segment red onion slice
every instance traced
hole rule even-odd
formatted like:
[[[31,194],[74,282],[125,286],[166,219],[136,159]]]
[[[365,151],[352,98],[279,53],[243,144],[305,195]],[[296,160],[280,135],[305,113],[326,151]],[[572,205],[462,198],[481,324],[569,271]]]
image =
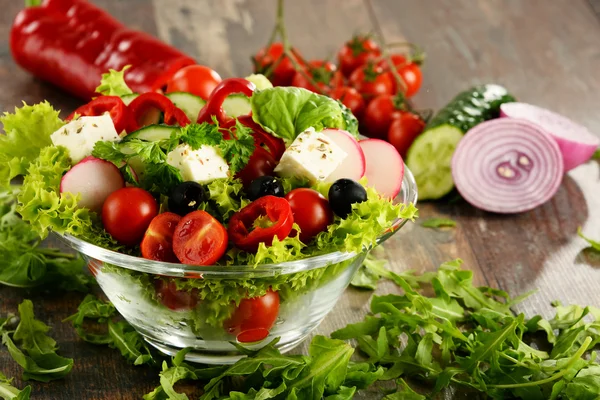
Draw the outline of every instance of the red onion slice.
[[[544,203],[554,195],[560,186],[564,170],[562,157],[559,147],[549,134],[536,125],[526,120],[513,118],[504,118],[484,122],[471,129],[459,143],[452,158],[452,174],[456,187],[465,200],[474,206],[484,210],[499,213],[516,213],[530,210]]]
[[[519,118],[525,119],[539,126],[552,136],[557,143],[563,156],[564,166],[565,172],[570,170],[584,163],[590,159],[600,144],[600,139],[583,126],[578,124],[566,117],[546,109],[525,103],[515,103],[503,103],[500,108],[502,117]]]

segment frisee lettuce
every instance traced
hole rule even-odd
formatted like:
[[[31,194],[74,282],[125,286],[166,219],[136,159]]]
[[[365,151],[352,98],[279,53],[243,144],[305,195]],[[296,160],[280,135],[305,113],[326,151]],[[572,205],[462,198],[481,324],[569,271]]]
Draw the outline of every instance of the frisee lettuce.
[[[130,88],[129,88],[124,79],[124,74],[127,69],[131,67],[129,64],[121,69],[123,70],[117,71],[109,68],[109,72],[102,74],[101,84],[96,88],[95,92],[102,95],[111,96],[122,96],[134,93]]]
[[[52,144],[50,135],[65,124],[58,117],[59,112],[53,109],[47,101],[31,106],[24,103],[23,107],[15,109],[14,113],[4,113],[0,120],[4,127],[5,136],[0,134],[0,187],[8,187],[12,179],[21,175],[25,175],[30,164],[38,155],[41,149]]]

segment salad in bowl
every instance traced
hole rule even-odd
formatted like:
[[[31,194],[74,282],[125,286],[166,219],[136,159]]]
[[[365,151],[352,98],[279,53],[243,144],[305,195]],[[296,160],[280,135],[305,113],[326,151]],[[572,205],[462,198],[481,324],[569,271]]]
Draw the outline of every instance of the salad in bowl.
[[[110,71],[97,90],[100,95],[61,121],[59,113],[46,102],[31,106],[25,105],[2,119],[8,140],[14,145],[14,156],[0,172],[4,184],[19,175],[25,176],[18,197],[18,212],[42,238],[52,232],[83,256],[102,290],[123,316],[151,344],[169,355],[184,347],[193,347],[187,359],[207,363],[233,362],[242,355],[236,343],[256,349],[279,337],[278,347],[284,351],[299,343],[319,324],[335,304],[370,249],[384,241],[416,215],[416,184],[393,145],[376,139],[359,140],[356,119],[340,102],[301,88],[273,87],[261,75],[223,80],[206,100],[186,92],[133,94],[123,81],[123,72]]]

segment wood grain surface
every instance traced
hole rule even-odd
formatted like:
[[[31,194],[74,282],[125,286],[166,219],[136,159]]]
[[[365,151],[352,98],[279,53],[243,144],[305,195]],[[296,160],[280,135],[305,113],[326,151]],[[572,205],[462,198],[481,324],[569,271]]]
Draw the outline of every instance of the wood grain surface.
[[[476,83],[496,82],[507,86],[520,100],[537,104],[564,113],[600,134],[600,47],[597,42],[600,35],[600,3],[596,0],[305,0],[297,1],[287,0],[286,21],[291,40],[307,58],[332,57],[340,45],[354,33],[379,28],[387,42],[409,40],[423,46],[427,53],[423,87],[414,100],[419,108],[440,108],[458,92]],[[423,203],[419,205],[421,217],[444,216],[456,219],[456,229],[430,230],[415,224],[409,225],[387,242],[384,248],[391,268],[397,271],[408,269],[433,270],[442,262],[459,257],[474,271],[477,283],[504,289],[515,295],[536,288],[540,291],[519,306],[528,316],[536,313],[549,314],[551,300],[600,306],[600,262],[575,233],[580,225],[589,236],[600,238],[600,168],[598,162],[590,162],[568,173],[554,199],[530,212],[509,216],[493,215],[473,208],[461,200],[452,204]],[[274,22],[274,0],[97,0],[98,4],[129,25],[155,34],[227,76],[243,76],[251,72],[250,56],[267,41]],[[158,384],[157,370],[129,366],[116,351],[87,344],[77,339],[70,325],[61,321],[76,310],[82,295],[32,292],[0,287],[0,315],[15,311],[23,298],[32,298],[38,318],[49,323],[64,355],[75,359],[74,371],[64,380],[45,384],[33,383],[33,399],[138,399]],[[21,7],[21,1],[0,0],[0,109],[9,110],[25,101],[32,104],[46,98],[67,114],[80,103],[51,86],[38,81],[19,69],[11,59],[7,35],[13,19]],[[348,288],[343,298],[316,332],[323,334],[362,318],[372,293]],[[0,349],[0,370],[9,376],[20,376],[20,370],[4,349]],[[379,292],[395,291],[393,284],[380,284]],[[374,398],[372,392],[361,398]]]

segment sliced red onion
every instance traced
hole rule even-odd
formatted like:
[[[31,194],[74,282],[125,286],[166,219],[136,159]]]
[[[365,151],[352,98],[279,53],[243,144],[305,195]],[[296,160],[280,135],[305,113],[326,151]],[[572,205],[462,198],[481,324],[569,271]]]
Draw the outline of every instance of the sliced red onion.
[[[503,103],[500,108],[502,117],[519,118],[525,119],[538,125],[550,134],[557,143],[563,156],[564,166],[565,172],[570,170],[589,160],[597,149],[600,144],[600,138],[591,133],[588,129],[566,117],[546,109],[525,103],[515,103]]]
[[[452,174],[457,189],[464,199],[474,206],[484,210],[500,213],[516,213],[530,210],[548,201],[557,191],[561,183],[564,170],[560,149],[551,136],[535,124],[523,119],[503,118],[481,123],[469,131],[457,146],[452,161]]]

